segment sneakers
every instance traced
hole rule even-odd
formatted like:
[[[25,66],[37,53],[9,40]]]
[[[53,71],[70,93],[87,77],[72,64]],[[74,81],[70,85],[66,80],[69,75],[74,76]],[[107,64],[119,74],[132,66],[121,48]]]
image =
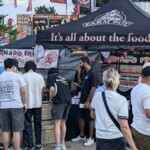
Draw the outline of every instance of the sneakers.
[[[89,146],[93,144],[94,144],[94,139],[88,138],[87,141],[82,145],[86,146]]]
[[[56,146],[54,150],[62,150],[60,146]]]
[[[35,150],[43,150],[43,146],[40,144],[35,146]]]
[[[65,144],[60,144],[61,150],[67,150]]]
[[[25,147],[24,150],[35,150],[35,147],[31,148]]]
[[[10,143],[9,146],[9,150],[14,150],[13,144]]]
[[[82,141],[85,142],[86,141],[86,137],[83,137],[83,139],[80,135],[77,137],[72,139],[71,141],[76,142]]]
[[[0,144],[0,150],[3,150],[4,148],[3,144],[1,142]]]

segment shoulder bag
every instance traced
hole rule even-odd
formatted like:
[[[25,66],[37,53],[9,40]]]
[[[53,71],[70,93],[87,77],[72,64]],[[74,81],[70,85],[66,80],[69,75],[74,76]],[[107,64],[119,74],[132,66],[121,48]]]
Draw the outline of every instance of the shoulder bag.
[[[102,96],[104,104],[108,114],[109,114],[110,117],[113,122],[120,131],[121,131],[120,126],[119,124],[110,111],[106,100],[105,92],[102,92]]]

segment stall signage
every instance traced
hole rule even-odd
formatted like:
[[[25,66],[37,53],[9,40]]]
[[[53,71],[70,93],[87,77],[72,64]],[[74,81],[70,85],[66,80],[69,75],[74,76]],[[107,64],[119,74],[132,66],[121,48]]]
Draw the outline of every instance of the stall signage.
[[[117,10],[112,10],[109,12],[105,13],[101,15],[96,18],[95,19],[94,21],[90,21],[90,22],[83,23],[83,27],[87,27],[99,25],[121,25],[119,26],[127,27],[133,24],[133,22],[127,21],[126,16],[124,13]]]
[[[1,50],[0,53],[0,66],[4,66],[4,64],[3,63],[5,59],[10,58],[17,59],[19,63],[19,67],[24,67],[24,64],[28,61],[34,61],[36,64],[37,68],[46,68],[57,67],[58,60],[59,54],[59,50],[46,50],[40,51],[36,54],[34,54],[34,50],[32,49],[33,50],[25,49],[20,50],[14,49],[4,49],[6,50]]]
[[[132,65],[142,65],[147,62],[150,62],[150,53],[148,52],[136,52],[131,54],[130,52],[127,56],[123,56],[122,54],[114,53],[115,52],[111,53],[108,59],[110,59],[112,64],[117,64]],[[105,61],[105,58],[101,55],[102,60],[104,60],[104,61],[102,62],[107,63],[107,60]],[[119,56],[119,61],[118,59]]]
[[[6,50],[1,50],[0,53],[0,66],[1,66],[5,65],[3,63],[5,59],[10,58],[17,59],[19,63],[19,67],[24,67],[25,62],[30,60],[34,61],[35,60],[34,55],[34,54],[33,50],[24,50],[26,49],[22,50],[10,49],[4,49]]]

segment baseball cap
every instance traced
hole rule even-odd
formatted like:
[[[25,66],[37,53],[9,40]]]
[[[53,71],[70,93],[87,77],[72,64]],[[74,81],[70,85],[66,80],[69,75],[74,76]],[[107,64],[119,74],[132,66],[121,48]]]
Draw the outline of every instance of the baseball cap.
[[[146,66],[146,67],[142,69],[142,77],[146,77],[150,76],[150,66]]]
[[[148,62],[144,64],[142,68],[144,68],[148,66],[150,66],[150,62]]]

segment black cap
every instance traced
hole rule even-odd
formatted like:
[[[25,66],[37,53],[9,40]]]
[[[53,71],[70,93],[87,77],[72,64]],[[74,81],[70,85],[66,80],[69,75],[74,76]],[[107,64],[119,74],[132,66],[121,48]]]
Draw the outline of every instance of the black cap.
[[[146,77],[150,76],[150,66],[148,66],[142,69],[142,77]]]

